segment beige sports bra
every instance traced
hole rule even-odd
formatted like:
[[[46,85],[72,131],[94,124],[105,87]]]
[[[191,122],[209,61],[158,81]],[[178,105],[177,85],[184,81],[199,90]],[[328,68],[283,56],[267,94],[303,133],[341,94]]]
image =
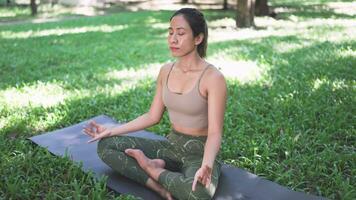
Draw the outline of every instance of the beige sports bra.
[[[163,86],[163,90],[162,94],[163,102],[167,109],[171,123],[186,127],[203,129],[208,127],[208,103],[207,99],[203,97],[200,93],[199,88],[200,81],[205,71],[208,69],[209,65],[205,67],[193,89],[188,92],[183,94],[179,93],[171,92],[168,87],[169,76],[175,63],[173,63],[167,76],[166,82]]]

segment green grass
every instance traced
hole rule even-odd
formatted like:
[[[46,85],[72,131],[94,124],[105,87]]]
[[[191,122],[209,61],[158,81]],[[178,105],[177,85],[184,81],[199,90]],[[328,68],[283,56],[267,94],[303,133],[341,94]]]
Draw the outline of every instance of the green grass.
[[[138,12],[122,12],[110,15],[39,24],[3,25],[0,29],[0,199],[51,199],[55,198],[98,199],[135,199],[130,196],[118,196],[106,189],[105,180],[95,180],[91,174],[84,173],[67,158],[58,158],[28,141],[28,137],[68,126],[100,114],[106,114],[120,121],[128,121],[147,111],[154,93],[154,80],[152,76],[145,77],[131,71],[145,70],[154,74],[157,66],[172,60],[166,46],[166,23],[171,13],[167,11],[159,12],[142,11]],[[348,16],[333,14],[331,9],[320,6],[311,10],[302,9],[284,12],[281,18],[267,25],[257,24],[261,29],[250,32],[265,34],[269,27],[276,31],[264,36],[230,40],[210,43],[207,60],[221,58],[236,62],[247,61],[266,71],[261,78],[246,83],[237,78],[227,77],[229,94],[225,120],[222,152],[223,160],[295,190],[323,196],[332,199],[352,199],[356,198],[355,181],[355,111],[356,43],[349,24],[352,19]],[[209,23],[234,16],[234,12],[205,11]],[[169,131],[169,121],[166,113],[162,122],[148,130],[164,135]],[[297,18],[299,24],[293,24],[292,28],[283,26],[289,24],[291,14]],[[272,1],[277,7],[289,2]],[[314,11],[321,14],[307,14]]]

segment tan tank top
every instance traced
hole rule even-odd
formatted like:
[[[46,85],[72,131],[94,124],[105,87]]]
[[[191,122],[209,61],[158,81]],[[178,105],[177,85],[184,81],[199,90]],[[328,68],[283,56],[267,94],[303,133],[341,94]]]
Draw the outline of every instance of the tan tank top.
[[[174,63],[173,63],[167,76],[166,81],[163,86],[163,90],[162,94],[163,102],[166,107],[168,111],[169,117],[171,122],[178,125],[191,128],[197,128],[202,129],[208,127],[208,103],[207,99],[203,97],[200,93],[199,88],[200,81],[204,73],[209,66],[210,65],[206,66],[192,90],[188,92],[183,94],[179,93],[171,92],[168,87],[169,76],[172,70]]]

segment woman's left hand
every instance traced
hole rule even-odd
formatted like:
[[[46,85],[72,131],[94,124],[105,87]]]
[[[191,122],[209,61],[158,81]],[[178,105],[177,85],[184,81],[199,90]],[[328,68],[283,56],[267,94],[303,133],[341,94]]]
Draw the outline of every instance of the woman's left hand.
[[[206,165],[205,165],[198,169],[195,175],[192,187],[192,190],[195,191],[197,182],[199,181],[200,183],[206,187],[208,187],[209,186],[211,182],[212,168]]]

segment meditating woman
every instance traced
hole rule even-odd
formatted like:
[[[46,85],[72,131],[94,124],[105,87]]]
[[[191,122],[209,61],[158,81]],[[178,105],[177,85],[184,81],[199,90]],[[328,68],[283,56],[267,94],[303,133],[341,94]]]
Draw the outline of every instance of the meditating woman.
[[[219,150],[221,144],[227,91],[225,78],[215,67],[204,60],[206,54],[208,31],[206,22],[202,13],[195,9],[189,8],[184,8],[175,12],[170,19],[170,25],[168,29],[168,43],[172,56],[176,58],[175,62],[166,64],[161,67],[156,84],[156,92],[149,111],[128,123],[115,127],[107,128],[95,122],[90,122],[84,131],[93,138],[89,142],[98,140],[98,154],[103,161],[117,172],[148,187],[157,192],[165,199],[178,199],[182,200],[193,199],[211,199],[216,191],[220,170]],[[133,137],[128,133],[144,129],[160,122],[165,109],[167,108],[172,128],[165,141]]]

